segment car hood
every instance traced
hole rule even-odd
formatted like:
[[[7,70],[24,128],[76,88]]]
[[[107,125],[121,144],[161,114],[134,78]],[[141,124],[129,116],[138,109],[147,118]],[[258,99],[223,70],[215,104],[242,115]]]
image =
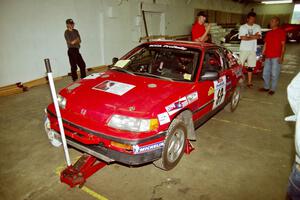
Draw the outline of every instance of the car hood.
[[[149,77],[127,74],[123,72],[118,72],[111,70],[105,72],[91,75],[79,82],[73,83],[59,93],[67,99],[67,103],[66,110],[90,116],[93,118],[97,118],[97,121],[107,120],[112,114],[118,114],[135,117],[146,118],[155,117],[160,112],[164,112],[166,106],[184,96],[193,90],[193,83],[185,82],[172,81]]]

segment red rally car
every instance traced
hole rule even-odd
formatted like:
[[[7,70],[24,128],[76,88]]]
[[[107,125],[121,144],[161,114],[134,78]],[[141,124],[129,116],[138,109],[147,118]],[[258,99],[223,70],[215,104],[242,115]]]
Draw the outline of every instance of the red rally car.
[[[292,42],[298,42],[299,44],[300,40],[300,24],[284,24],[280,27],[286,32],[287,40],[287,41]]]
[[[169,170],[175,167],[181,159],[188,140],[196,140],[195,129],[225,106],[232,111],[236,110],[240,97],[240,85],[243,79],[242,68],[228,49],[212,44],[198,43],[183,41],[155,41],[142,44],[132,50],[112,65],[105,72],[92,74],[85,78],[72,84],[60,91],[58,98],[68,145],[94,156],[106,162],[117,162],[127,165],[140,165],[152,162],[161,169]],[[53,140],[60,138],[58,125],[54,105],[50,104],[47,108],[47,115],[45,126],[49,139]]]

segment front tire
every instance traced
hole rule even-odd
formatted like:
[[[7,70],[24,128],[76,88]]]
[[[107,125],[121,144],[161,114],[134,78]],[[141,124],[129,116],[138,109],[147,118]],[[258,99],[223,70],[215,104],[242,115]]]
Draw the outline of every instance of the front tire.
[[[237,86],[234,91],[234,93],[233,93],[229,103],[227,104],[229,105],[226,105],[225,109],[230,112],[234,112],[238,106],[241,96],[240,91],[241,91],[241,87],[239,86]]]
[[[184,153],[185,147],[186,149],[187,129],[185,125],[181,120],[175,119],[171,124],[168,130],[168,131],[164,144],[163,152],[162,153],[162,157],[158,160],[154,162],[154,165],[159,168],[167,171],[172,169],[178,164],[182,157]]]

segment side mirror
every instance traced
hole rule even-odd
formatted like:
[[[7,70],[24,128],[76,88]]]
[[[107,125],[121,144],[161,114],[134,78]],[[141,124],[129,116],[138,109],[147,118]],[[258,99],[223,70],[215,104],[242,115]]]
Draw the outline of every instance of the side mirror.
[[[113,57],[112,60],[112,65],[113,65],[117,62],[118,62],[119,59],[117,57]]]
[[[117,57],[113,57],[112,60],[112,64],[107,66],[109,67],[107,68],[109,68],[113,67],[116,62],[118,62],[119,59]]]
[[[201,80],[204,81],[211,81],[218,80],[219,76],[219,73],[217,72],[213,72],[207,71],[209,72],[205,72],[201,77]]]

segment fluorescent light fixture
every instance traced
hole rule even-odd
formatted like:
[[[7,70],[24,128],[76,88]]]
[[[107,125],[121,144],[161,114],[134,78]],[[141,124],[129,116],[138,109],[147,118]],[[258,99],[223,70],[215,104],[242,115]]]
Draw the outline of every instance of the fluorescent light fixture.
[[[294,12],[300,12],[300,4],[296,4],[294,7]]]
[[[280,4],[291,3],[294,1],[292,0],[280,0],[276,1],[277,0],[273,1],[263,1],[260,3],[267,4]]]

